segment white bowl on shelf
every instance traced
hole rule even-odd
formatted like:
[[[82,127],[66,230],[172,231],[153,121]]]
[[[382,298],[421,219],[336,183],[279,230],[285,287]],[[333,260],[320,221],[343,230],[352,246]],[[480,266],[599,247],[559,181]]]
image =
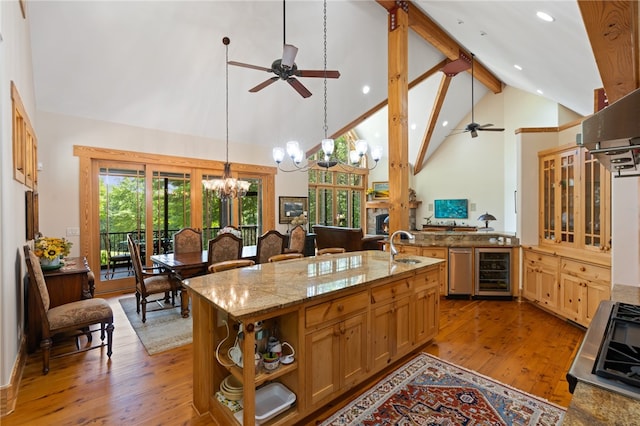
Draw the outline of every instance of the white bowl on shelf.
[[[260,425],[270,420],[279,414],[290,408],[294,403],[296,399],[296,395],[282,384],[278,382],[272,382],[256,390],[255,399],[255,424]],[[234,414],[235,418],[243,425],[243,409]]]

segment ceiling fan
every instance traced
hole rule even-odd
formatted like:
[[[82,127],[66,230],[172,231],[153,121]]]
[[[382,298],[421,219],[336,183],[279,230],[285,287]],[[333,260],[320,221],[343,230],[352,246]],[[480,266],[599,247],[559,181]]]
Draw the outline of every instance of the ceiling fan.
[[[294,61],[298,50],[298,48],[293,45],[286,43],[286,11],[285,0],[283,0],[283,53],[282,58],[274,60],[270,68],[243,63],[235,61],[229,61],[228,64],[248,68],[274,73],[276,75],[270,78],[254,87],[249,90],[249,92],[256,93],[280,79],[286,81],[305,99],[313,94],[295,77],[337,78],[340,76],[339,71],[331,70],[303,70],[299,69]]]
[[[488,131],[501,132],[505,130],[504,128],[493,127],[493,124],[485,124],[481,125],[475,122],[474,115],[474,59],[475,55],[471,53],[470,63],[472,80],[471,83],[471,107],[472,105],[471,114],[471,123],[467,124],[467,126],[458,133],[470,132],[472,138],[478,137],[478,131]],[[451,76],[469,68],[468,64],[470,59],[462,52],[460,52],[460,58],[447,64],[442,70],[446,74]],[[467,65],[464,65],[465,61]]]

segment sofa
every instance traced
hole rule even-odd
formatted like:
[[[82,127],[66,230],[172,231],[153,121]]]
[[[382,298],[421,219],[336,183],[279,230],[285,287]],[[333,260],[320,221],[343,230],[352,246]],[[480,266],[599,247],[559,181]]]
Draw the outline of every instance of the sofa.
[[[381,246],[378,242],[384,240],[385,235],[370,235],[364,236],[362,228],[353,228],[319,225],[313,225],[313,231],[316,235],[316,247],[319,249],[334,247],[342,247],[348,252],[367,250],[380,250]]]

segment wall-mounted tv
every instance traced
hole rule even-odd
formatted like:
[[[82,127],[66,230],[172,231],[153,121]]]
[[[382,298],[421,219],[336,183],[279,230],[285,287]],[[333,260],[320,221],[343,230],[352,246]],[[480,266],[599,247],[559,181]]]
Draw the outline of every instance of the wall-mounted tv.
[[[468,199],[436,199],[434,202],[434,206],[435,212],[434,217],[437,219],[468,219]]]

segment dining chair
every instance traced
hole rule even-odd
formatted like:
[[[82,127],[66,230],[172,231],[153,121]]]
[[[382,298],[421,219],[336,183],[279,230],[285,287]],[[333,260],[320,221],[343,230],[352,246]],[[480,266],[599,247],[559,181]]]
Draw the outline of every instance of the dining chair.
[[[201,252],[203,248],[202,233],[201,231],[193,228],[182,228],[173,235],[173,250],[175,254],[198,252]]]
[[[331,248],[326,248],[320,249],[317,251],[317,255],[338,254],[347,252],[344,248],[340,247],[329,247]]]
[[[110,360],[112,353],[113,330],[114,330],[112,309],[106,300],[99,298],[90,298],[51,307],[49,293],[39,260],[29,246],[25,244],[24,251],[29,277],[29,290],[35,296],[41,319],[41,328],[42,338],[40,344],[43,356],[43,374],[47,374],[49,370],[49,363],[53,336],[62,333],[76,332],[76,338],[81,335],[86,335],[89,345],[92,340],[91,333],[98,330],[90,330],[91,326],[100,324],[100,335],[102,343],[99,345],[82,348],[77,344],[77,350],[60,355],[69,355],[105,346],[104,340],[106,336],[107,355]]]
[[[209,273],[214,273],[232,269],[241,268],[255,265],[255,261],[248,259],[239,259],[235,260],[230,260],[218,262],[209,265],[208,270]]]
[[[219,262],[239,259],[242,257],[243,243],[242,239],[231,233],[222,233],[208,242],[208,260],[207,264],[210,265]]]
[[[146,322],[147,303],[150,301],[160,303],[161,300],[166,304],[170,303],[175,307],[175,296],[182,286],[180,280],[174,276],[172,272],[163,270],[157,267],[143,267],[138,247],[134,241],[132,235],[128,233],[127,238],[128,244],[132,259],[136,280],[136,311],[139,315],[142,307],[142,323]],[[164,294],[163,299],[147,300],[147,298],[154,294]],[[169,302],[169,294],[171,294],[171,299]]]
[[[268,262],[277,262],[287,260],[301,258],[305,256],[301,253],[282,253],[284,254],[280,254],[274,255],[268,258]]]
[[[262,235],[257,239],[256,258],[256,263],[267,263],[269,258],[274,255],[283,253],[284,249],[285,241],[284,235],[276,230],[269,230]]]
[[[285,253],[304,253],[307,232],[301,225],[297,225],[290,231],[289,238],[289,242],[288,246],[285,250]]]

